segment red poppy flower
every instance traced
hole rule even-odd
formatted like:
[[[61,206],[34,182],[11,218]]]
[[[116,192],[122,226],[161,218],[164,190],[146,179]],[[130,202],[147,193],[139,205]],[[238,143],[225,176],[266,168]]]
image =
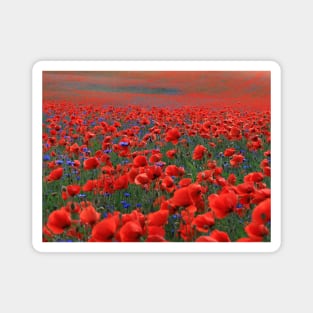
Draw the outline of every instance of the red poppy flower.
[[[147,222],[148,226],[162,226],[167,223],[169,212],[166,210],[160,210],[155,212],[147,214]]]
[[[146,173],[142,173],[142,174],[137,175],[135,179],[135,184],[144,186],[145,185],[149,184],[150,180],[147,174]]]
[[[175,191],[174,194],[173,198],[170,199],[171,204],[177,207],[182,206],[188,206],[196,203],[201,197],[202,188],[201,185],[197,184],[191,184],[186,187],[181,188]]]
[[[148,226],[147,229],[148,236],[159,236],[164,237],[165,235],[165,231],[163,227],[161,226]]]
[[[94,180],[88,180],[82,188],[83,191],[85,192],[92,191],[96,186],[96,181]]]
[[[135,157],[133,161],[133,165],[136,167],[143,167],[148,165],[148,163],[146,157],[141,155],[139,155]]]
[[[192,179],[190,178],[184,178],[179,181],[179,186],[181,187],[185,187],[191,184],[192,183]]]
[[[100,213],[98,213],[94,207],[90,205],[82,210],[80,214],[80,219],[83,224],[90,224],[90,225],[94,224],[99,221],[100,217]]]
[[[201,236],[197,238],[196,241],[197,242],[216,242],[218,241],[210,236]]]
[[[244,177],[244,182],[260,182],[264,179],[264,175],[260,172],[254,172],[250,173]]]
[[[75,168],[79,168],[81,164],[79,160],[74,160],[74,164],[73,165]]]
[[[83,164],[84,165],[84,169],[87,170],[91,170],[97,168],[100,164],[100,163],[96,157],[92,157],[87,159],[86,159]]]
[[[158,162],[161,160],[162,156],[163,155],[159,153],[157,154],[150,155],[152,156],[149,158],[149,162],[153,163]]]
[[[145,171],[149,178],[149,179],[154,180],[156,179],[162,175],[162,171],[161,167],[157,166],[150,166],[146,168]]]
[[[240,154],[235,154],[237,155],[233,155],[232,159],[230,161],[231,166],[233,167],[237,167],[243,162],[244,158],[244,156]]]
[[[122,226],[119,232],[119,236],[121,241],[124,242],[137,242],[143,234],[143,232],[142,228],[139,223],[131,221],[128,222]]]
[[[79,194],[80,190],[80,186],[78,185],[71,185],[67,186],[67,191],[68,195],[72,197],[78,194]]]
[[[209,212],[201,215],[197,215],[194,219],[192,223],[192,225],[195,225],[197,230],[200,232],[207,232],[212,225],[214,225],[215,222],[214,217],[212,212]]]
[[[184,168],[180,167],[178,167],[175,165],[170,165],[166,167],[165,171],[166,175],[171,176],[180,176],[184,175],[185,171]]]
[[[59,209],[54,211],[49,215],[47,225],[48,229],[52,231],[55,234],[59,234],[63,233],[65,229],[71,225],[71,218],[70,213],[63,209]]]
[[[225,217],[232,211],[236,208],[237,202],[237,196],[232,192],[226,192],[228,193],[223,193],[219,195],[215,194],[210,195],[208,198],[210,208],[211,208],[215,215],[215,217],[220,219]]]
[[[257,241],[262,241],[264,236],[266,236],[269,232],[269,231],[265,225],[252,222],[245,227],[245,230],[248,235],[252,240]]]
[[[191,225],[192,224],[185,224],[181,223],[178,231],[179,233],[181,238],[185,241],[192,241],[194,235],[194,231]]]
[[[228,178],[227,181],[230,185],[235,185],[237,179],[235,174],[231,173]]]
[[[171,159],[173,159],[175,156],[177,152],[175,149],[171,149],[173,150],[169,150],[166,152],[166,156]]]
[[[123,175],[117,178],[114,182],[114,189],[116,190],[127,189],[128,187],[128,175],[126,174],[124,175]]]
[[[113,240],[117,228],[118,222],[118,220],[116,216],[112,216],[105,219],[100,222],[93,227],[92,231],[92,235],[90,241],[97,242],[109,242]]]
[[[252,220],[254,223],[261,224],[265,224],[271,220],[271,200],[272,199],[268,198],[267,199],[258,204],[254,209],[252,213]]]
[[[224,151],[224,156],[229,157],[231,156],[235,153],[236,149],[234,148],[229,148]]]
[[[239,128],[234,126],[233,126],[230,131],[230,135],[232,139],[240,139],[241,137],[241,132]]]
[[[264,189],[257,190],[254,192],[252,196],[253,198],[251,202],[251,203],[258,204],[268,198],[270,198],[271,194],[271,190],[268,188],[262,188]]]
[[[172,192],[175,188],[175,184],[173,178],[169,176],[165,176],[162,180],[161,184],[161,188],[162,190],[166,190],[168,192]]]
[[[219,242],[229,242],[231,241],[228,234],[225,232],[217,230],[214,230],[210,233],[210,237],[214,239]]]
[[[197,145],[194,150],[193,155],[193,159],[196,160],[200,160],[202,159],[204,155],[207,150],[203,145]]]
[[[270,177],[271,175],[271,168],[269,166],[265,166],[264,168],[263,166],[263,171],[265,176]]]
[[[58,168],[54,170],[47,176],[46,176],[45,180],[49,182],[58,180],[62,177],[63,173],[63,168]]]
[[[80,148],[78,144],[76,143],[74,143],[74,144],[70,146],[69,151],[70,149],[70,152],[77,154],[79,154]]]
[[[166,134],[165,140],[168,142],[171,142],[176,145],[177,144],[179,139],[181,135],[178,129],[177,128],[173,128],[169,130],[168,130]]]

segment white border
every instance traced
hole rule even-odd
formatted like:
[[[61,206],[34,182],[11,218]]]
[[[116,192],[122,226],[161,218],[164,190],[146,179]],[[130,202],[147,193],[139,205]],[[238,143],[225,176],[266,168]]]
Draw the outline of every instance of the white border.
[[[32,244],[34,249],[39,252],[165,252],[174,253],[189,252],[193,253],[198,252],[275,252],[280,248],[281,242],[281,69],[278,63],[271,61],[40,61],[34,64],[32,71]],[[42,71],[86,71],[94,71],[210,71],[271,71],[271,166],[272,170],[271,183],[271,242],[251,243],[238,242],[224,243],[110,243],[92,243],[86,242],[72,243],[42,242],[42,113]]]

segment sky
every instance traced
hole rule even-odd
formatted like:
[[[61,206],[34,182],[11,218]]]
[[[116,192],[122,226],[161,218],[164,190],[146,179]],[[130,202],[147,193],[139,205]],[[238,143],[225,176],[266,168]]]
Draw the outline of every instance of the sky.
[[[122,105],[134,104],[139,105],[167,106],[180,105],[208,105],[217,106],[230,105],[257,108],[270,108],[270,72],[266,71],[168,71],[134,71],[130,72],[124,71],[95,71],[91,72],[71,71],[44,71],[43,76],[43,101],[68,101],[76,103],[95,104]]]

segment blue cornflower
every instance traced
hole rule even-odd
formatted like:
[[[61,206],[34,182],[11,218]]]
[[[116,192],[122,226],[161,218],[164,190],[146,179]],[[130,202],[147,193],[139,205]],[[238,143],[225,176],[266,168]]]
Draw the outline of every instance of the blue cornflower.
[[[162,166],[166,165],[162,162],[157,162],[154,164],[160,167],[164,167]]]
[[[63,160],[57,160],[54,162],[58,165],[59,165],[63,164]]]
[[[142,206],[142,204],[141,203],[137,203],[136,206],[137,208],[141,208]]]
[[[123,205],[123,209],[124,208],[126,209],[130,207],[130,204],[128,203],[124,203]]]
[[[59,239],[56,241],[61,242],[73,242],[73,240],[71,239]]]
[[[86,148],[85,146],[83,149],[83,152],[87,152],[88,150],[87,146]]]
[[[119,145],[125,147],[129,145],[129,142],[123,142],[123,141],[119,143]]]
[[[126,193],[128,192],[124,193],[125,198],[126,197],[130,197],[130,193]]]
[[[113,151],[109,149],[105,149],[107,150],[104,150],[104,153],[108,154],[112,152]]]
[[[70,160],[66,161],[66,164],[70,166],[73,166],[74,164],[74,162]]]
[[[43,158],[44,161],[49,161],[51,159],[49,155],[44,155]]]
[[[88,196],[85,194],[78,194],[79,199],[80,198],[84,198]]]
[[[107,212],[103,212],[102,215],[103,220],[104,219],[108,217],[108,213]]]

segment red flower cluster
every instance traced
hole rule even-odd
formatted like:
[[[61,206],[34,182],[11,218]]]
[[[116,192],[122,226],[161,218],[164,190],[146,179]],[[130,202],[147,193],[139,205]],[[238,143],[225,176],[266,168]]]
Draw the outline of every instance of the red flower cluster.
[[[156,107],[145,108],[132,105],[119,107],[65,103],[45,102],[43,106],[43,241],[131,242],[164,242],[168,241],[225,242],[233,241],[256,242],[270,240],[271,224],[270,153],[270,113],[265,110],[258,112],[252,110],[244,112],[229,108],[213,110],[207,105],[174,108]]]

